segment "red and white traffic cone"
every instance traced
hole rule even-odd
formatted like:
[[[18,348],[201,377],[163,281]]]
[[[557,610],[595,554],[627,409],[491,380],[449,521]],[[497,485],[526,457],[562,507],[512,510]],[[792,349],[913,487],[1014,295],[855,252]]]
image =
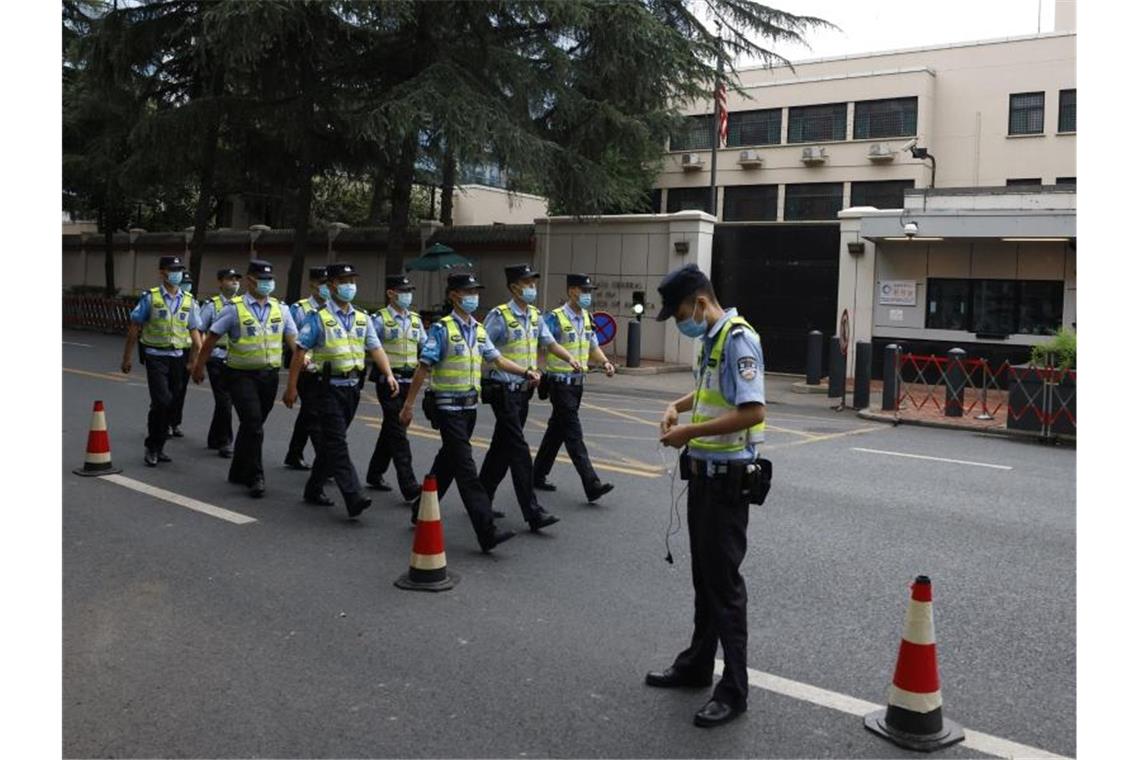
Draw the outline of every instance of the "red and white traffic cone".
[[[447,569],[442,526],[435,475],[428,474],[425,478],[418,508],[416,525],[409,570],[394,582],[397,587],[408,590],[437,591],[449,590],[459,581],[458,576],[449,574]]]
[[[84,466],[73,470],[74,473],[83,476],[98,476],[121,473],[122,469],[113,467],[103,401],[95,401],[86,450]]]
[[[932,585],[928,576],[919,575],[913,584],[894,676],[888,692],[888,708],[870,713],[864,719],[865,728],[907,749],[929,752],[949,746],[964,739],[962,727],[942,716],[942,700],[938,671],[932,609]]]

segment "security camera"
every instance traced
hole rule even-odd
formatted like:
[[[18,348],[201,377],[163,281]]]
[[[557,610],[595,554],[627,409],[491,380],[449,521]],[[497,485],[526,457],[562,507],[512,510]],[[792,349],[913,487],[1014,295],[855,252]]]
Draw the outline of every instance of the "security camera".
[[[909,151],[916,146],[917,142],[917,138],[912,138],[899,148],[900,153]]]
[[[917,234],[919,229],[917,223],[913,222],[909,222],[904,225],[903,229],[904,233],[908,238],[912,238]]]

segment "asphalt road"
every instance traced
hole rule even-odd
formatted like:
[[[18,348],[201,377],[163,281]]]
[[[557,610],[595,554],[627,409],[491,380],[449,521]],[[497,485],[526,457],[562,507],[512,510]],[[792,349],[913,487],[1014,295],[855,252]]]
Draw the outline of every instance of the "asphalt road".
[[[227,464],[203,446],[213,404],[206,386],[188,393],[183,438],[167,444],[175,462],[151,470],[141,464],[147,395],[143,373],[118,374],[121,339],[69,331],[63,334],[63,735],[65,756],[336,756],[902,757],[909,754],[864,731],[859,717],[754,687],[747,716],[728,727],[706,732],[690,723],[707,694],[663,692],[643,686],[644,671],[669,664],[691,632],[691,595],[686,532],[672,537],[673,566],[663,561],[671,486],[654,432],[664,402],[591,377],[582,416],[595,462],[617,489],[595,506],[586,503],[571,464],[559,463],[551,476],[559,491],[540,498],[563,521],[539,536],[524,532],[489,556],[481,555],[456,491],[442,503],[449,567],[462,581],[447,594],[410,594],[391,585],[407,567],[412,536],[407,507],[383,493],[358,522],[346,521],[343,506],[322,509],[300,501],[304,475],[281,467],[294,413],[278,404],[266,424],[267,497],[256,501],[224,480]],[[882,426],[807,401],[770,405],[768,445],[777,478],[767,503],[752,512],[744,571],[750,591],[750,668],[881,705],[895,664],[910,580],[919,572],[932,576],[945,714],[968,728],[1060,754],[1075,754],[1075,451],[952,431]],[[256,518],[238,526],[112,483],[71,474],[81,462],[93,400],[105,401],[114,459],[124,476]],[[361,473],[377,435],[379,410],[369,390],[349,439]],[[417,426],[411,441],[421,478],[438,447],[430,430]],[[495,500],[510,527],[525,528],[507,482]],[[491,434],[493,416],[479,409],[477,461]],[[531,441],[537,447],[549,408],[532,407]],[[1005,469],[868,452],[857,448],[997,465]],[[985,756],[961,744],[939,754],[949,757]]]

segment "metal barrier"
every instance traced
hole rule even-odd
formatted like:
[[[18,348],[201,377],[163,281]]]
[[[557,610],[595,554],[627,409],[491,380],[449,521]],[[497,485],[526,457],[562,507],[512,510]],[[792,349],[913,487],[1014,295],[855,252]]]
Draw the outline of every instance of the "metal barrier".
[[[1076,435],[1076,369],[1054,366],[1050,355],[1045,366],[1017,365],[1004,361],[995,368],[982,358],[963,358],[965,354],[952,351],[948,357],[898,353],[893,371],[895,387],[893,399],[884,397],[883,412],[893,412],[896,420],[944,417],[960,417],[963,421],[976,420],[982,423],[996,420],[1001,412],[1005,411],[1007,428],[1037,433],[1043,439]],[[886,352],[884,373],[889,372],[892,352]]]
[[[120,298],[108,297],[63,295],[63,327],[70,329],[94,330],[112,334],[125,334],[129,324],[129,316],[135,302]]]

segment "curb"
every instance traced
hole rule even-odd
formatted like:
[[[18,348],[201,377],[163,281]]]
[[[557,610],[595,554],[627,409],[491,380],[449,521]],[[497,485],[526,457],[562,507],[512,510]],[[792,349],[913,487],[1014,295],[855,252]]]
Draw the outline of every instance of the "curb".
[[[822,383],[818,385],[808,385],[805,380],[791,384],[790,388],[791,392],[801,394],[827,394],[829,390],[827,386]]]
[[[1007,428],[995,428],[987,429],[951,423],[926,420],[914,420],[898,419],[888,414],[872,412],[869,408],[857,411],[857,417],[868,420],[896,426],[902,424],[923,427],[968,432],[1017,440],[1042,440],[1042,435],[1031,431],[1012,430]],[[1063,435],[1058,435],[1054,438],[1059,442],[1075,444],[1077,439],[1073,436]]]
[[[671,365],[661,365],[632,368],[624,366],[618,366],[615,371],[619,374],[623,374],[632,376],[651,375],[688,372],[693,371],[690,366],[681,364]]]

